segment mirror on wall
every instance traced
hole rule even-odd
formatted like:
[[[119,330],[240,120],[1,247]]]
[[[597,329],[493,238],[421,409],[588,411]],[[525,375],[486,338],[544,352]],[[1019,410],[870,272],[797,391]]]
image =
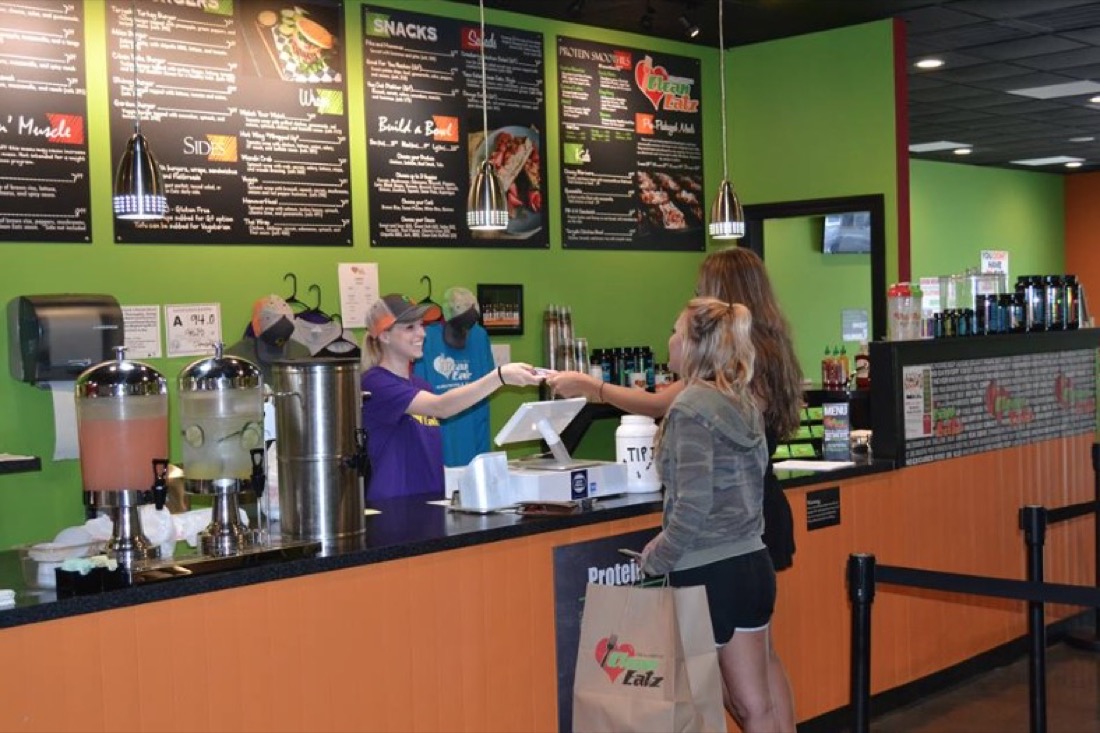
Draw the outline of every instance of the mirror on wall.
[[[745,205],[746,234],[740,245],[750,248],[764,259],[781,301],[786,300],[785,310],[795,332],[796,343],[805,376],[816,381],[815,369],[825,344],[840,343],[842,311],[869,307],[870,321],[868,325],[870,340],[881,340],[886,336],[886,278],[885,203],[883,194]],[[769,246],[776,250],[769,259]],[[822,317],[832,325],[824,327]],[[807,358],[813,350],[818,357]]]

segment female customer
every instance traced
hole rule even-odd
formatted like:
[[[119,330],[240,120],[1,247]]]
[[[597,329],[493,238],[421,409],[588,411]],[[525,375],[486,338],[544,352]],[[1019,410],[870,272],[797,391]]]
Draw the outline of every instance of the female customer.
[[[412,373],[411,363],[422,356],[425,333],[422,321],[435,305],[417,305],[403,295],[391,294],[379,299],[370,309],[362,353],[362,390],[367,393],[362,410],[362,423],[367,435],[371,474],[367,495],[372,499],[418,494],[443,495],[444,481],[440,420],[458,413],[490,395],[504,385],[526,386],[539,384],[541,377],[527,364],[515,363],[503,365],[474,381],[442,394],[434,394],[429,384]]]
[[[757,355],[751,389],[764,417],[769,457],[773,452],[778,441],[797,431],[802,401],[801,374],[791,339],[789,326],[779,307],[762,261],[754,252],[744,248],[734,247],[711,253],[701,265],[696,286],[697,295],[716,297],[725,302],[744,304],[752,313],[752,342]],[[607,402],[629,413],[661,418],[686,384],[680,380],[659,394],[608,384],[577,372],[559,372],[547,381],[556,392],[566,397],[583,396],[589,400]],[[791,567],[795,550],[791,509],[769,461],[764,477],[764,540],[776,571]],[[781,730],[793,730],[795,725],[789,682],[781,660],[771,648],[768,667]]]
[[[746,307],[712,298],[694,298],[679,317],[669,344],[670,366],[683,377],[684,385],[663,421],[657,441],[657,467],[665,488],[663,530],[648,543],[639,561],[644,572],[653,575],[668,574],[672,586],[705,586],[723,679],[727,709],[745,733],[771,733],[789,730],[780,721],[789,716],[779,714],[768,674],[770,647],[769,624],[775,601],[775,572],[762,538],[764,474],[768,460],[763,418],[750,387],[756,354],[751,339],[752,317]]]

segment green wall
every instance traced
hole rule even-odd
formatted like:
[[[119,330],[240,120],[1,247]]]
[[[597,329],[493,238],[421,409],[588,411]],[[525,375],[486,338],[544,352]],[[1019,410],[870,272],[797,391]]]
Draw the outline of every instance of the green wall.
[[[551,249],[543,251],[368,248],[367,182],[360,11],[359,0],[345,2],[354,230],[353,248],[297,247],[114,245],[110,193],[114,164],[108,146],[105,5],[98,0],[86,0],[88,116],[92,186],[93,241],[87,245],[0,243],[0,298],[4,303],[23,293],[110,292],[124,305],[220,302],[228,342],[244,329],[253,300],[270,292],[288,294],[283,274],[297,273],[301,290],[314,283],[322,287],[326,309],[337,309],[336,263],[354,261],[378,262],[382,289],[422,297],[421,275],[431,276],[436,296],[451,284],[472,287],[479,282],[524,284],[526,335],[497,340],[511,345],[513,359],[542,362],[540,314],[546,303],[571,304],[577,335],[587,336],[591,347],[650,344],[662,360],[667,356],[667,335],[674,317],[691,292],[701,253],[564,252],[560,244],[555,34],[701,58],[707,191],[714,191],[721,176],[717,50],[491,10],[487,22],[543,32],[545,49]],[[889,23],[879,23],[734,50],[728,53],[731,175],[746,203],[883,192],[886,196],[890,250],[896,248],[893,147],[893,96]],[[42,472],[0,477],[0,547],[51,537],[60,527],[81,521],[80,473],[76,461],[51,462],[54,438],[49,394],[13,380],[0,371],[0,451],[43,456]],[[390,0],[374,4],[475,20],[478,8],[438,0]],[[491,399],[494,429],[531,393],[512,392]],[[189,359],[151,360],[172,381]],[[810,293],[783,298],[788,313],[814,306]],[[606,457],[613,424],[598,426],[593,442]],[[817,350],[821,335],[795,334]]]
[[[1064,176],[1057,174],[1013,170],[919,160],[912,160],[910,165],[911,241],[912,278],[960,273],[968,267],[978,267],[981,249],[1008,250],[1011,287],[1017,275],[1060,273],[1064,271]]]

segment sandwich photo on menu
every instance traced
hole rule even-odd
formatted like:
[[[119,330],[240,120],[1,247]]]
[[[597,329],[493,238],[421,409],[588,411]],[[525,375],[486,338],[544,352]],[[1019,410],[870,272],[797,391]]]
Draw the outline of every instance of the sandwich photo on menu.
[[[490,132],[488,139],[488,159],[505,191],[509,214],[508,235],[515,237],[528,237],[541,228],[543,203],[541,170],[540,137],[535,127],[507,126]],[[470,135],[471,177],[475,174],[485,154],[483,133],[477,132]]]
[[[308,9],[295,5],[278,9],[266,8],[257,12],[255,18],[259,35],[270,61],[278,75],[286,81],[305,82],[338,83],[341,79],[336,60],[338,40],[322,20],[314,17]],[[259,66],[260,59],[254,59]]]

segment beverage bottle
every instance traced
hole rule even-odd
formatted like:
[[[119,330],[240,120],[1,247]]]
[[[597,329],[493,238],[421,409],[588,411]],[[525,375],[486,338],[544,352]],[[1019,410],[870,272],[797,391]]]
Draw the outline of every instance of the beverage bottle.
[[[859,350],[855,356],[855,372],[856,388],[861,390],[870,388],[870,365],[869,348],[867,342],[862,342]]]
[[[827,390],[831,388],[832,372],[833,367],[832,362],[832,358],[829,347],[827,345],[821,363],[821,377],[822,389]]]
[[[850,362],[844,344],[840,346],[838,374],[841,388],[846,389],[850,382],[851,375]]]
[[[558,359],[559,333],[557,310],[556,305],[550,304],[544,312],[543,320],[544,338],[544,357],[547,367],[551,369],[559,369],[559,364]]]

